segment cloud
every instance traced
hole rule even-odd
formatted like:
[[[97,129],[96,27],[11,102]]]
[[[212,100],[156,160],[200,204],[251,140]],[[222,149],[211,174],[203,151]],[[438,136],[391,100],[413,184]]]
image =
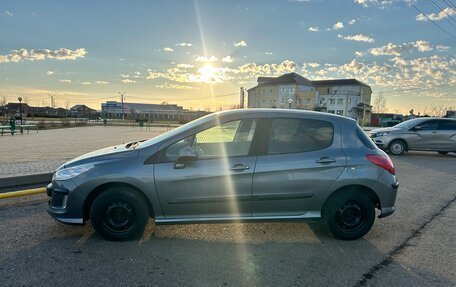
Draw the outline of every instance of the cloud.
[[[245,47],[247,46],[247,42],[243,40],[239,41],[241,42],[234,43],[232,44],[236,47]]]
[[[315,62],[309,62],[307,63],[303,63],[303,68],[311,67],[312,68],[316,68],[320,66],[320,64]]]
[[[371,43],[375,42],[375,39],[371,37],[361,34],[354,35],[350,36],[344,36],[340,34],[337,35],[337,36],[346,40],[361,42],[366,42]]]
[[[370,49],[369,52],[370,53],[375,56],[385,55],[396,56],[400,56],[403,52],[407,51],[411,51],[415,49],[420,52],[423,52],[432,51],[433,49],[432,45],[429,42],[421,40],[417,40],[419,41],[400,44],[388,43],[387,45],[375,48]]]
[[[60,82],[67,83],[72,83],[72,81],[68,79],[59,79]]]
[[[439,45],[438,45],[435,47],[437,51],[442,52],[448,51],[450,48],[449,46]]]
[[[121,82],[124,83],[130,84],[131,83],[136,83],[136,81],[131,79],[122,79]]]
[[[347,23],[350,25],[351,25],[355,24],[356,20],[357,19],[351,19],[353,20],[349,20]]]
[[[81,83],[84,85],[91,85],[92,83],[88,81],[85,81]]]
[[[194,66],[190,64],[177,64],[176,66],[179,68],[185,68],[183,69],[189,68],[193,68]]]
[[[183,42],[181,43],[176,44],[176,46],[187,47],[192,47],[193,45],[194,44]]]
[[[309,26],[308,31],[313,32],[319,32],[319,30],[320,32],[319,27],[315,26],[317,27],[310,27]]]
[[[334,24],[333,27],[334,30],[338,30],[344,28],[344,24],[342,22],[338,22]]]
[[[51,70],[48,70],[46,74],[49,75],[53,75],[55,72]]]
[[[222,62],[230,63],[236,60],[237,59],[235,59],[230,56],[227,56],[222,58]]]
[[[5,10],[5,14],[12,17],[13,15],[13,13],[9,12],[11,11]]]
[[[268,55],[273,55],[273,52],[270,52],[266,51],[265,54]]]
[[[425,15],[421,13],[416,16],[416,20],[419,21],[428,21],[428,18],[432,20],[433,21],[438,21],[452,16],[456,14],[456,10],[452,8],[448,7],[446,7],[437,14],[436,13],[432,13]]]
[[[105,85],[110,83],[107,81],[95,81],[95,84]]]
[[[409,1],[399,0],[354,0],[354,3],[361,5],[366,8],[372,6],[379,7],[377,8],[384,9],[388,8],[396,4],[403,3]]]
[[[190,86],[191,85],[176,84],[165,82],[165,83],[160,85],[156,85],[155,87],[163,89],[174,89],[183,90],[198,89],[198,87]]]
[[[355,56],[358,57],[362,57],[366,55],[366,53],[365,52],[355,51]]]
[[[213,62],[218,61],[218,58],[214,56],[207,57],[205,56],[195,56],[194,59],[194,61],[199,62]]]
[[[124,78],[128,78],[131,76],[127,74],[120,74],[120,77]]]
[[[164,46],[163,51],[168,52],[172,52],[175,50],[169,47],[165,47]]]
[[[88,52],[83,48],[81,48],[74,50],[64,48],[60,48],[56,50],[42,49],[33,49],[29,50],[22,48],[24,49],[14,50],[9,53],[11,54],[0,55],[0,63],[7,63],[12,62],[16,63],[20,61],[35,61],[48,59],[63,60],[74,60],[78,58],[83,58]]]

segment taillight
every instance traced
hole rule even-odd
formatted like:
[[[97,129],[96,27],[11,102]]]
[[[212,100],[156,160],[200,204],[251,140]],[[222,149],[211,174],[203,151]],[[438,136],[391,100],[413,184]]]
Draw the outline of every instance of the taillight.
[[[396,173],[392,162],[388,155],[367,154],[369,155],[366,155],[366,158],[372,163],[383,168],[393,175],[397,174]]]

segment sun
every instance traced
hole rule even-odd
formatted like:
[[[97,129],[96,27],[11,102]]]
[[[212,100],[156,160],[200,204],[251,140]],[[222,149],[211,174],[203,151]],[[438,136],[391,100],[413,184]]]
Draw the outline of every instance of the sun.
[[[217,82],[217,69],[213,67],[210,63],[206,63],[198,70],[199,76],[201,82],[205,82],[210,83]]]

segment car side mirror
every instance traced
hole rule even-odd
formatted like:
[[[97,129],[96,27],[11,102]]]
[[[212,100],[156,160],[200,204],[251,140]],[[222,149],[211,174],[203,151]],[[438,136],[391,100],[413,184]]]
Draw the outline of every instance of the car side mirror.
[[[188,146],[183,148],[179,151],[176,163],[174,166],[175,169],[185,168],[185,164],[191,162],[196,161],[198,157],[197,153],[196,152],[193,147]]]
[[[416,126],[412,129],[415,131],[417,131],[421,130],[421,126]]]

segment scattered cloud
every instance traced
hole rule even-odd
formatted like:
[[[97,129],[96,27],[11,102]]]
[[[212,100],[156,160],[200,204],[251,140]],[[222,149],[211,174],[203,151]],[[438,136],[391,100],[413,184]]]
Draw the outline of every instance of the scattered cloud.
[[[129,78],[125,79],[122,79],[121,82],[124,83],[131,84],[132,83],[136,83],[136,80],[128,79]]]
[[[164,46],[163,51],[168,52],[173,52],[174,50],[174,49],[169,47],[165,47]]]
[[[456,14],[456,10],[452,8],[448,7],[446,7],[438,13],[439,14],[433,13],[427,14],[425,15],[421,13],[416,16],[416,20],[419,21],[428,21],[428,18],[432,20],[433,21],[438,21],[452,16]]]
[[[365,52],[355,51],[355,56],[358,57],[362,57],[366,55],[366,53]]]
[[[195,56],[194,59],[194,61],[199,62],[213,62],[218,61],[218,58],[214,56],[207,57],[205,56]]]
[[[353,20],[349,20],[347,23],[350,25],[352,25],[356,23],[356,19],[351,19]]]
[[[273,55],[273,52],[267,51],[264,53],[267,55]]]
[[[6,9],[5,13],[7,16],[11,16],[12,18],[13,15],[14,14],[9,11],[7,10]]]
[[[378,56],[385,55],[396,56],[400,56],[403,52],[407,51],[411,51],[415,49],[420,52],[432,51],[433,49],[432,45],[430,43],[426,41],[418,40],[418,41],[400,44],[388,43],[387,45],[375,48],[370,49],[369,52],[373,55]]]
[[[192,47],[193,45],[194,44],[183,42],[181,43],[176,44],[176,46],[187,47]]]
[[[88,81],[85,81],[81,83],[84,85],[91,85],[92,83]]]
[[[234,46],[237,47],[245,47],[247,46],[247,42],[243,40],[241,40],[241,41],[233,43]]]
[[[120,77],[124,78],[128,78],[131,76],[127,74],[120,74]]]
[[[190,64],[178,64],[176,65],[178,68],[182,68],[186,69],[189,68],[193,68],[194,66]]]
[[[14,50],[9,53],[11,54],[0,55],[0,63],[7,63],[12,62],[16,63],[22,61],[35,61],[48,59],[63,60],[74,60],[78,58],[83,58],[88,52],[83,48],[81,48],[74,50],[64,48],[60,48],[56,50],[42,49],[33,49],[29,50],[22,48],[24,49]]]
[[[405,0],[354,0],[354,3],[361,5],[366,8],[372,6],[377,7],[381,9],[386,9],[394,5],[395,4],[404,3],[410,0],[403,1]],[[415,0],[411,0],[413,1]]]
[[[448,51],[450,48],[449,46],[439,45],[438,45],[435,47],[437,51],[442,52]]]
[[[95,84],[105,85],[110,83],[107,81],[95,81]]]
[[[163,89],[174,89],[183,90],[198,89],[198,87],[191,86],[189,85],[177,84],[166,82],[165,83],[160,85],[156,85],[155,87]]]
[[[342,22],[338,22],[334,24],[333,27],[334,30],[339,30],[344,28],[344,24]]]
[[[340,34],[337,35],[337,36],[346,40],[361,42],[366,42],[371,43],[375,42],[375,39],[371,37],[361,34],[354,35],[350,36],[344,36]]]
[[[319,32],[320,31],[318,26],[314,27],[310,27],[309,26],[308,31],[313,32]]]
[[[68,79],[59,79],[60,82],[67,83],[72,83],[72,81]]]
[[[51,70],[48,70],[46,74],[49,75],[53,75],[55,72]]]
[[[230,63],[236,60],[237,59],[235,59],[230,56],[227,56],[222,58],[222,62]]]

